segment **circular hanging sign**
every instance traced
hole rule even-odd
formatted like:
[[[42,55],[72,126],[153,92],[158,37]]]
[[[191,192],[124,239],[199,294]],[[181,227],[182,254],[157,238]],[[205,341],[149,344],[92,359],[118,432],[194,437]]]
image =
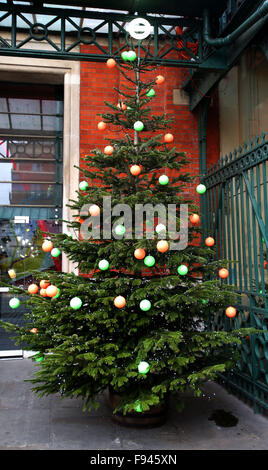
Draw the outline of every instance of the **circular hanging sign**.
[[[143,18],[136,18],[130,22],[127,26],[127,29],[131,37],[138,40],[142,40],[149,36],[152,32],[152,27],[148,20],[147,20]]]

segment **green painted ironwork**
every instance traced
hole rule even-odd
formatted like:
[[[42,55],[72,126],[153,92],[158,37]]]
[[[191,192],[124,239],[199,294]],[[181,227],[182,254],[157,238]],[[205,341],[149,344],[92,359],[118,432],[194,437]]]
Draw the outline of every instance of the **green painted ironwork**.
[[[122,51],[129,47],[129,35],[126,27],[128,22],[137,17],[133,14],[111,13],[81,9],[62,8],[32,4],[30,5],[9,3],[0,5],[0,55],[93,61],[105,61],[111,56],[120,59]],[[203,39],[202,20],[196,17],[184,17],[179,15],[175,17],[145,15],[154,29],[146,59],[157,64],[214,70],[224,70],[226,66],[226,55],[224,50],[215,51],[215,48],[208,46]],[[38,44],[43,45],[39,49]],[[149,41],[145,40],[146,46]]]
[[[242,35],[242,33],[249,29],[253,25],[257,23],[261,19],[267,22],[268,16],[268,0],[265,0],[261,6],[257,9],[242,23],[233,31],[228,35],[224,37],[216,38],[212,38],[210,34],[210,22],[209,18],[210,14],[208,8],[204,9],[203,16],[203,22],[204,28],[203,35],[207,43],[216,47],[222,47],[225,45],[229,45],[233,44],[234,40]]]
[[[244,339],[240,347],[241,359],[234,370],[219,377],[229,390],[253,405],[255,412],[267,413],[268,407],[268,256],[268,132],[263,134],[224,157],[220,159],[217,165],[213,165],[202,179],[207,188],[204,198],[205,213],[204,218],[204,236],[213,236],[216,241],[215,259],[219,261],[223,259],[231,260],[229,270],[230,274],[228,279],[223,281],[235,285],[240,297],[236,307],[238,313],[234,319],[230,319],[226,316],[224,311],[219,312],[213,317],[210,327],[216,329],[228,329],[252,326],[263,329],[264,333]]]
[[[205,174],[207,166],[206,158],[207,152],[207,124],[209,107],[211,102],[211,97],[204,97],[200,104],[198,108],[198,128],[199,150],[199,162],[200,174],[203,175]],[[206,206],[204,198],[201,198],[200,203],[200,211],[203,221],[206,216]]]

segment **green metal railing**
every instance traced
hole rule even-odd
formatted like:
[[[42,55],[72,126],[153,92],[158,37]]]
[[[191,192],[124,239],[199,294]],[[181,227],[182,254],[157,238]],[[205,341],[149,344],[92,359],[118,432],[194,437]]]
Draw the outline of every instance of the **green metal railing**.
[[[232,260],[229,270],[230,274],[228,280],[224,281],[236,286],[237,291],[240,295],[240,300],[236,306],[238,313],[234,319],[227,318],[223,311],[218,313],[213,317],[211,327],[218,330],[252,326],[258,328],[263,329],[264,333],[245,338],[240,346],[241,358],[235,369],[219,377],[224,381],[228,390],[244,399],[254,407],[255,412],[267,413],[268,409],[268,270],[267,262],[268,248],[268,132],[263,134],[223,158],[208,170],[202,181],[207,187],[202,206],[204,225],[204,237],[211,235],[216,239],[215,259],[219,260],[224,259]]]

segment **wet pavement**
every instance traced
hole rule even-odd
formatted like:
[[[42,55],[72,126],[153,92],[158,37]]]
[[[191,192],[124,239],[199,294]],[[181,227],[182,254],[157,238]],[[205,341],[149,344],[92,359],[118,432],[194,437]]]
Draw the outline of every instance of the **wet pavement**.
[[[78,399],[62,399],[58,394],[40,398],[30,390],[33,385],[24,379],[29,379],[37,366],[31,359],[13,359],[11,360],[0,360],[0,450],[157,450],[268,450],[268,418],[254,413],[251,408],[216,383],[208,382],[203,386],[203,395],[197,398],[190,394],[185,394],[185,409],[180,413],[175,410],[175,403],[171,403],[168,419],[163,426],[150,429],[136,429],[123,427],[111,421],[111,413],[106,393],[100,396],[100,408],[96,411],[82,412],[82,401]]]

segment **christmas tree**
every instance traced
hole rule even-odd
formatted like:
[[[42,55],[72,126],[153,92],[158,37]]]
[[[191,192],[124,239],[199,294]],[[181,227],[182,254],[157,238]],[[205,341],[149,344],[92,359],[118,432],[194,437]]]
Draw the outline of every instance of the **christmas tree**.
[[[116,89],[119,97],[118,104],[106,103],[108,110],[98,123],[98,131],[103,132],[110,127],[118,130],[118,138],[110,140],[105,148],[92,150],[84,159],[85,167],[79,169],[81,177],[77,199],[69,202],[75,214],[74,221],[68,221],[70,233],[48,236],[42,248],[57,257],[61,251],[78,266],[79,274],[59,272],[36,273],[37,284],[29,286],[28,293],[14,287],[13,308],[19,308],[21,294],[30,308],[23,327],[2,323],[7,330],[14,332],[17,344],[24,343],[24,348],[38,352],[34,357],[39,366],[31,381],[34,385],[33,390],[40,395],[58,393],[65,397],[83,397],[86,410],[98,405],[98,395],[107,388],[119,394],[121,399],[116,410],[125,413],[145,413],[153,406],[163,403],[168,396],[191,388],[198,396],[203,382],[216,378],[218,372],[224,372],[235,364],[239,356],[239,343],[253,330],[245,329],[234,329],[230,331],[217,331],[208,328],[211,317],[219,311],[231,317],[235,315],[236,293],[224,280],[228,276],[227,261],[214,261],[214,240],[210,236],[204,244],[200,239],[198,207],[184,192],[194,180],[187,171],[188,162],[185,153],[177,151],[172,142],[172,117],[152,114],[150,103],[156,93],[161,93],[161,86],[165,78],[157,73],[156,68],[137,56],[134,49],[122,54],[123,62],[115,64],[125,78],[125,88]],[[198,184],[197,189],[201,197],[206,188]],[[106,64],[112,69],[116,62],[111,58]],[[171,217],[166,210],[175,206]],[[215,273],[222,278],[214,281]]]

